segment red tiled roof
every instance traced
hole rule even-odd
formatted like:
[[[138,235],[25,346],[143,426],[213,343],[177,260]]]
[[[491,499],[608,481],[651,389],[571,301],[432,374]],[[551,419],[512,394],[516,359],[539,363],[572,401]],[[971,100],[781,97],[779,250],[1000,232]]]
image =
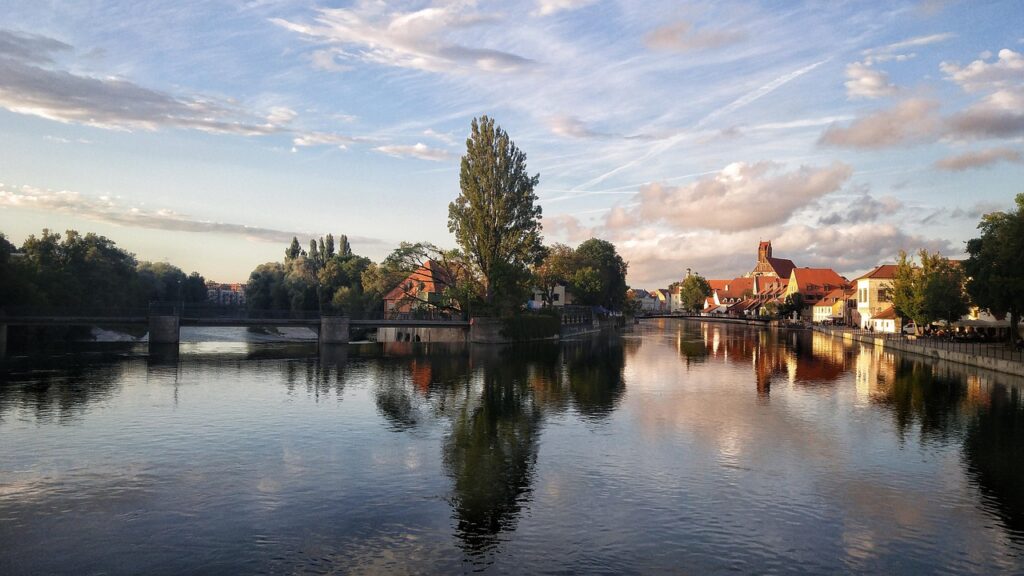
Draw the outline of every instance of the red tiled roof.
[[[880,312],[876,315],[872,316],[872,320],[877,319],[883,319],[887,320],[896,318],[895,310],[893,306],[889,306]]]
[[[844,278],[837,274],[834,270],[827,268],[795,268],[792,273],[791,281],[795,280],[797,284],[797,290],[803,295],[821,296],[838,288],[845,288],[849,286],[849,282]]]
[[[441,293],[445,288],[454,285],[452,273],[438,263],[428,260],[404,279],[384,297],[384,300],[397,300],[423,293]],[[411,285],[408,289],[406,285]]]
[[[897,267],[895,264],[883,264],[866,273],[860,277],[857,278],[857,280],[870,278],[875,279],[894,279]]]

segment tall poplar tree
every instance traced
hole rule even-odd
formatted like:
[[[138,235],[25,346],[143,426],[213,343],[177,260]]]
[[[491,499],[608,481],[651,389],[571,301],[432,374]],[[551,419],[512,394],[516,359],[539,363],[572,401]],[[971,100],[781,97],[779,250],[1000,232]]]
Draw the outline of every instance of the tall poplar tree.
[[[506,133],[486,115],[472,121],[471,134],[467,141],[467,152],[461,159],[460,183],[461,193],[449,206],[449,231],[455,234],[457,242],[481,275],[487,304],[509,305],[522,298],[529,279],[529,266],[536,263],[542,254],[541,233],[541,208],[537,205],[534,190],[539,181],[539,174],[530,176],[527,171],[525,153],[519,150]]]

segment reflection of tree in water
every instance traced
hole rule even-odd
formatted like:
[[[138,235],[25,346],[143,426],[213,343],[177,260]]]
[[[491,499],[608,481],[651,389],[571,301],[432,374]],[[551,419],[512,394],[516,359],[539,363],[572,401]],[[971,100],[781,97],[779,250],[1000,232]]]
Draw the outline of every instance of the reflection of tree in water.
[[[49,421],[55,419],[62,423],[75,418],[91,404],[108,400],[117,390],[123,374],[129,363],[119,354],[80,356],[41,356],[12,361],[0,369],[0,419],[4,418],[7,413],[22,409],[32,412],[38,421]]]
[[[528,502],[539,446],[540,432],[544,415],[563,411],[571,403],[585,416],[605,416],[615,408],[625,388],[622,376],[625,353],[621,341],[597,339],[554,344],[550,343],[504,347],[475,347],[470,351],[430,350],[422,344],[404,350],[390,349],[394,356],[381,359],[375,392],[377,408],[395,430],[410,430],[441,418],[450,422],[451,430],[442,446],[445,469],[453,481],[452,505],[457,538],[472,562],[487,562],[498,543],[502,532],[514,529],[520,510]]]
[[[604,417],[615,410],[625,391],[625,383],[623,377],[625,354],[622,341],[618,338],[608,339],[604,338],[589,342],[574,342],[565,344],[563,349],[568,375],[570,392],[576,409],[584,416],[594,418]]]
[[[890,407],[902,436],[915,423],[919,424],[922,440],[933,439],[946,440],[962,427],[961,404],[966,395],[964,384],[959,380],[937,376],[931,367],[919,361],[910,361],[904,360],[897,363],[895,376],[891,388],[881,395],[875,398],[875,402]]]
[[[1024,399],[1019,388],[1008,388],[997,384],[993,389],[989,406],[979,411],[978,415],[968,424],[964,444],[964,451],[968,473],[980,488],[987,507],[993,508],[1014,539],[1024,542]]]
[[[537,456],[541,414],[540,408],[534,404],[527,380],[528,365],[518,362],[499,361],[487,363],[474,379],[482,388],[479,396],[466,401],[452,423],[452,431],[444,446],[444,463],[454,482],[453,506],[457,525],[457,534],[468,554],[477,557],[485,554],[496,546],[500,532],[514,527],[520,508],[527,499]]]

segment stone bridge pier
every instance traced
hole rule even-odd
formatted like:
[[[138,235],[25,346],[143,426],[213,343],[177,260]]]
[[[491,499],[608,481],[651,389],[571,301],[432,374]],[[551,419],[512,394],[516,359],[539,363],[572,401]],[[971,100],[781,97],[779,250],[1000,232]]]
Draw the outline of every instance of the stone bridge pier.
[[[346,344],[349,342],[349,326],[350,324],[348,316],[326,316],[321,316],[321,321],[319,333],[319,345]]]
[[[179,344],[180,339],[180,318],[176,315],[153,315],[149,317],[149,345]]]

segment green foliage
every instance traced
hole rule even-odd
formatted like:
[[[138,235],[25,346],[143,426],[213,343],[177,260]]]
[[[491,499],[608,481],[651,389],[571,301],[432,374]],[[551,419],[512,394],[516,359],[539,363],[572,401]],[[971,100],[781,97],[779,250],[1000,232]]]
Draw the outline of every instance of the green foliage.
[[[789,317],[795,313],[800,315],[803,305],[803,296],[798,292],[794,292],[786,297],[782,303],[777,309],[779,317],[782,318]]]
[[[577,268],[572,277],[574,296],[578,303],[593,305],[599,305],[612,310],[621,310],[625,304],[627,287],[625,279],[628,266],[618,254],[614,245],[604,240],[593,238],[581,243],[575,250],[575,264]]]
[[[294,238],[285,252],[284,263],[268,263],[260,265],[251,274],[245,290],[248,306],[252,309],[267,309],[301,311],[324,311],[343,312],[356,318],[369,313],[373,306],[372,300],[363,293],[363,276],[373,263],[369,259],[353,254],[346,236],[340,235],[337,250],[334,236],[329,234],[318,239],[311,239],[308,252],[301,249],[298,239]]]
[[[159,262],[155,263],[146,261],[139,263],[136,269],[137,275],[138,288],[142,301],[146,302],[161,301],[166,302],[177,301],[189,303],[205,302],[207,298],[205,282],[202,276],[195,272],[188,276],[179,268],[166,262]]]
[[[83,235],[74,230],[67,230],[63,237],[44,228],[40,236],[29,235],[15,258],[13,245],[0,233],[0,302],[7,305],[28,305],[59,308],[106,308],[145,307],[153,300],[179,300],[187,302],[206,301],[205,279],[197,273],[187,276],[178,267],[165,263],[136,262],[135,256],[120,248],[111,239],[91,233]]]
[[[472,266],[464,254],[457,250],[443,250],[427,242],[414,243],[402,242],[380,265],[369,267],[363,277],[363,284],[377,303],[393,289],[400,288],[408,302],[416,307],[467,315],[472,308],[480,311],[488,306],[483,300],[483,289],[480,279],[474,275]],[[419,287],[405,284],[413,272],[425,273],[429,262],[433,282],[440,292],[429,300],[417,296]]]
[[[968,311],[968,303],[964,289],[965,279],[961,268],[939,254],[931,254],[922,249],[918,254],[922,264],[918,266],[904,251],[900,252],[895,275],[891,286],[893,306],[902,317],[909,318],[914,321],[919,330],[937,320],[944,320],[951,324],[957,321]]]
[[[966,274],[969,278],[967,290],[976,305],[998,316],[1009,314],[1010,325],[1016,328],[1024,310],[1024,192],[1016,196],[1016,210],[1011,212],[995,212],[984,216],[978,226],[981,231],[980,237],[969,240],[966,247],[969,257],[964,264]],[[1010,342],[1017,338],[1017,329],[1011,329]]]
[[[529,176],[526,166],[526,155],[518,149],[505,132],[488,116],[472,120],[471,134],[467,141],[467,153],[462,157],[460,175],[460,196],[449,205],[449,228],[468,260],[478,272],[484,287],[484,298],[487,304],[508,308],[519,307],[528,288],[530,266],[536,264],[542,254],[540,229],[541,213],[534,190],[540,175]]]
[[[552,305],[555,291],[560,284],[571,284],[576,266],[576,254],[572,248],[563,244],[557,243],[545,250],[545,256],[534,272],[535,282],[544,295],[545,304]]]
[[[684,279],[680,286],[680,299],[684,308],[690,311],[698,311],[702,309],[706,298],[712,294],[712,290],[710,284],[704,277],[697,274],[691,274]]]

